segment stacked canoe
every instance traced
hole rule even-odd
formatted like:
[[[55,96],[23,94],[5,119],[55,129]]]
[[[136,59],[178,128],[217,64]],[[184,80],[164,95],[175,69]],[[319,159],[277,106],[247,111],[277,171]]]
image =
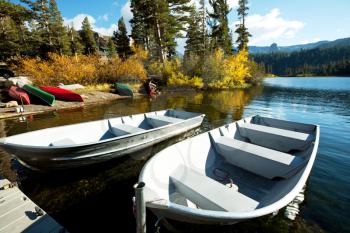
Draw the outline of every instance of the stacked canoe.
[[[30,99],[28,95],[22,88],[15,86],[11,86],[9,90],[9,96],[18,101],[21,103],[26,104],[30,104]]]
[[[22,104],[31,104],[30,97],[35,98],[42,102],[51,106],[53,106],[55,102],[55,99],[68,101],[84,102],[81,96],[73,91],[58,87],[46,86],[41,86],[38,88],[29,84],[25,84],[20,87],[16,86],[11,86],[9,90],[9,96],[16,100]]]
[[[77,102],[83,102],[82,96],[74,92],[73,91],[58,87],[46,86],[40,86],[40,89],[55,96],[58,100],[70,101]]]

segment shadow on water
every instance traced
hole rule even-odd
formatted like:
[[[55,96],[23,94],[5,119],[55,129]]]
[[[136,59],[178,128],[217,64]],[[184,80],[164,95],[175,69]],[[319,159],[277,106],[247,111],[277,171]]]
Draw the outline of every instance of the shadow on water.
[[[288,91],[273,87],[257,87],[247,90],[243,90],[212,92],[179,92],[163,94],[154,100],[144,97],[114,101],[96,106],[92,106],[80,109],[47,113],[28,117],[24,122],[18,119],[0,120],[0,137],[7,136],[44,128],[95,120],[117,116],[127,115],[170,108],[204,113],[206,116],[201,127],[137,153],[96,165],[78,169],[45,173],[34,172],[26,169],[4,152],[0,151],[0,173],[13,181],[19,181],[21,189],[36,203],[51,215],[71,232],[104,232],[121,229],[125,232],[135,232],[135,222],[132,209],[133,186],[137,181],[139,173],[147,160],[159,151],[174,143],[224,124],[240,119],[247,114],[254,115],[273,105],[271,102],[276,102],[284,98],[286,102],[291,101],[297,101],[304,96],[305,92],[294,92],[292,98],[288,97]],[[276,218],[265,217],[231,226],[196,226],[173,222],[174,227],[182,232],[304,232],[319,231],[308,223],[309,227],[301,220],[292,224],[282,219],[281,215]],[[148,217],[148,229],[154,230],[155,217],[149,212]],[[308,93],[310,98],[317,98],[318,93]],[[162,232],[166,231],[162,226]]]

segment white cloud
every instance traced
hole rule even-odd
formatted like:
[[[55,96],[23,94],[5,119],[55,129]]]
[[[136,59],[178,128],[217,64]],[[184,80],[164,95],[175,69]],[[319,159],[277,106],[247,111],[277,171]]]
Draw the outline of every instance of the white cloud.
[[[64,18],[64,22],[65,26],[73,26],[76,30],[80,30],[82,25],[82,23],[85,17],[88,17],[88,19],[91,25],[93,25],[96,21],[93,17],[87,14],[83,14],[83,13],[75,16],[74,18],[70,19]]]
[[[117,24],[111,24],[110,27],[107,28],[103,27],[99,27],[93,26],[93,30],[101,34],[101,35],[112,36],[114,31],[116,31],[118,29]]]
[[[109,17],[108,14],[104,14],[102,17],[102,18],[104,21],[108,21]]]
[[[117,24],[112,24],[108,27],[100,27],[96,26],[96,22],[100,20],[108,21],[108,14],[104,14],[103,16],[99,16],[96,20],[93,16],[86,14],[82,13],[77,15],[74,18],[70,19],[64,18],[64,24],[67,26],[73,26],[76,30],[80,30],[82,25],[82,21],[83,21],[85,17],[88,17],[90,23],[94,31],[95,31],[103,35],[112,36],[114,31],[116,31],[118,28]],[[123,16],[124,20],[125,23],[129,34],[131,33],[131,27],[129,21],[132,19],[133,15],[131,11],[130,4],[130,0],[128,0],[123,6],[121,9],[121,16]]]
[[[227,3],[230,9],[238,7],[238,1],[240,0],[227,0]],[[195,4],[195,5],[198,9],[200,6],[200,0],[191,0],[190,3],[190,5]],[[209,0],[205,0],[205,5],[207,9],[208,7],[208,10],[212,11],[212,9],[209,3]]]
[[[128,0],[123,6],[121,9],[121,14],[123,18],[126,25],[126,29],[127,28],[129,35],[131,32],[131,26],[129,21],[133,18],[133,15],[131,11],[130,4],[130,0]]]
[[[344,33],[346,31],[342,28],[337,28],[336,31],[338,33]]]
[[[109,15],[107,14],[105,14],[101,16],[98,16],[97,21],[103,21],[108,22],[109,18]]]
[[[96,21],[97,21],[93,16],[86,14],[79,14],[72,18],[73,19],[68,19],[64,18],[64,24],[67,26],[73,26],[76,30],[80,30],[82,26],[82,23],[85,17],[89,17],[88,18],[93,30],[103,35],[111,36],[113,35],[113,31],[117,30],[117,25],[115,24],[111,24],[108,28],[104,27],[99,27],[95,25]]]
[[[250,44],[255,45],[267,45],[265,44],[270,43],[279,39],[287,39],[294,38],[297,32],[305,26],[305,23],[297,20],[288,20],[283,18],[279,9],[275,8],[265,15],[255,14],[247,17],[246,22],[247,27],[252,36],[250,40]],[[234,22],[231,28],[235,28],[235,25],[239,22]]]
[[[227,5],[228,3],[229,8],[234,8],[238,7],[238,0],[227,0]]]
[[[309,40],[305,40],[301,41],[301,44],[305,44],[317,42],[321,41],[320,37],[317,37],[313,38]]]

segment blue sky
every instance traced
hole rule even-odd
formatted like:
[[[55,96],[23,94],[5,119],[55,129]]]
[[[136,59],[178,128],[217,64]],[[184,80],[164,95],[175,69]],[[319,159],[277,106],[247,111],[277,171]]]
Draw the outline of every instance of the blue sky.
[[[247,20],[247,26],[250,32],[253,36],[250,39],[250,45],[269,45],[274,42],[280,45],[287,45],[300,44],[324,40],[332,40],[346,37],[350,37],[350,1],[348,0],[276,0],[249,0],[249,14]],[[85,16],[88,16],[95,30],[102,34],[109,35],[117,28],[116,24],[119,17],[123,16],[126,21],[131,20],[130,3],[128,0],[102,0],[98,1],[88,0],[56,0],[60,10],[65,20],[66,24],[73,25],[79,30],[82,21]],[[234,29],[235,21],[237,20],[236,9],[238,0],[227,0],[232,9],[229,18],[231,29]],[[178,40],[180,45],[184,45],[184,40]],[[200,0],[191,0],[197,2]]]

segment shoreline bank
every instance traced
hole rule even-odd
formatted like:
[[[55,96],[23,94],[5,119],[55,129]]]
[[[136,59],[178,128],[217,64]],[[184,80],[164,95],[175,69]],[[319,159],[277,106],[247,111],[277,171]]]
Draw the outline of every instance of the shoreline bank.
[[[114,100],[121,99],[132,98],[128,96],[121,96],[117,94],[105,92],[97,91],[93,91],[91,92],[81,94],[85,102],[69,102],[56,100],[54,106],[41,105],[35,104],[28,105],[24,105],[24,112],[14,112],[15,108],[0,108],[0,119],[4,119],[23,116],[48,112],[55,111],[74,109],[106,102]]]

